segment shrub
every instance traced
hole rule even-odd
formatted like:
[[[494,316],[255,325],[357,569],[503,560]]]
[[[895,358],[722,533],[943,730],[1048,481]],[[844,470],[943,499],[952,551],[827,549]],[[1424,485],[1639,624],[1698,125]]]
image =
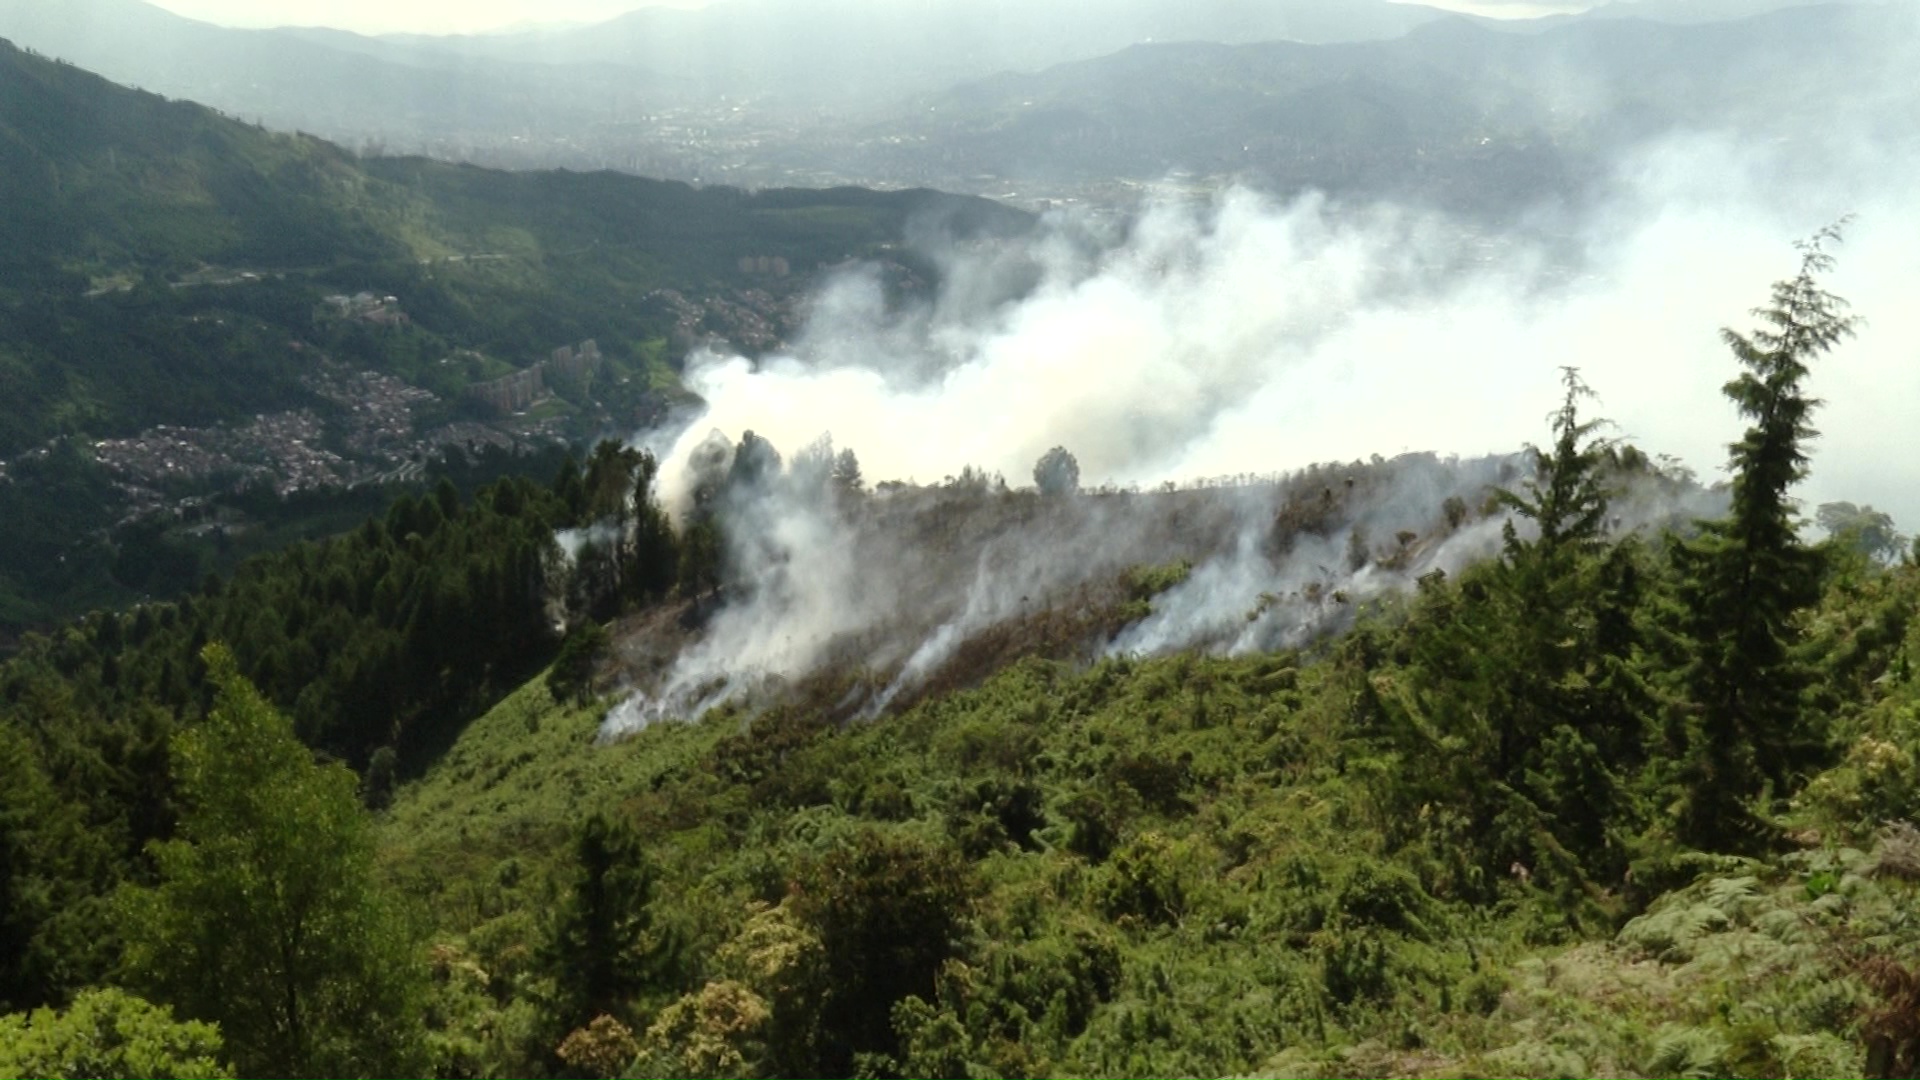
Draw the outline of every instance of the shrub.
[[[218,1026],[210,1023],[176,1021],[169,1010],[117,989],[83,990],[64,1013],[43,1007],[31,1013],[0,1016],[0,1075],[26,1077],[139,1077],[222,1078],[234,1075],[220,1062],[223,1050]]]
[[[936,971],[952,953],[971,908],[973,888],[964,864],[952,849],[864,830],[849,844],[834,850],[804,873],[800,910],[821,943],[819,1038],[812,1061],[777,1062],[782,1069],[815,1074],[846,1075],[857,1053],[899,1055],[899,1044],[891,1022],[894,1005],[909,995],[932,1000]]]
[[[1100,890],[1103,908],[1111,918],[1133,917],[1150,924],[1162,925],[1178,922],[1185,914],[1187,903],[1186,891],[1175,863],[1173,846],[1162,834],[1147,832],[1136,838],[1114,856]]]
[[[610,1016],[602,1015],[595,1018],[589,1025],[571,1032],[556,1049],[556,1056],[570,1066],[594,1076],[609,1078],[619,1076],[634,1059],[639,1048],[630,1028]]]

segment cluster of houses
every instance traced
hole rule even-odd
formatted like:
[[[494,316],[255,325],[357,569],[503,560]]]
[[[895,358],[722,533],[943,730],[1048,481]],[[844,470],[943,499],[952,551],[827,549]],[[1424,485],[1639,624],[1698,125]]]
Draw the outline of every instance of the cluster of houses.
[[[381,461],[405,455],[415,447],[414,410],[434,400],[434,394],[389,375],[324,362],[319,370],[302,380],[309,389],[341,406],[345,413],[339,426],[344,447],[353,455]]]
[[[128,438],[101,440],[92,445],[95,459],[139,496],[143,488],[151,499],[169,484],[204,480],[224,473],[244,482],[265,481],[279,494],[340,484],[350,468],[346,460],[323,446],[325,425],[311,410],[303,410],[257,415],[245,426],[196,428],[162,425]]]

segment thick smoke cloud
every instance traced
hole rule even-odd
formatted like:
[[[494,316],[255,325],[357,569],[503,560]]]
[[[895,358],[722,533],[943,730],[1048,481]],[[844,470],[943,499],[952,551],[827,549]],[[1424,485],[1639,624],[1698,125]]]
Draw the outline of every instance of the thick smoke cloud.
[[[1435,530],[1444,499],[1480,495],[1502,456],[1545,438],[1562,365],[1578,366],[1622,436],[1715,482],[1742,423],[1720,391],[1735,370],[1718,330],[1748,328],[1771,283],[1796,271],[1792,241],[1850,212],[1857,214],[1829,284],[1868,319],[1858,338],[1815,366],[1811,389],[1826,401],[1804,501],[1869,501],[1911,528],[1920,518],[1912,403],[1920,400],[1920,310],[1908,299],[1920,285],[1920,218],[1885,182],[1912,173],[1866,143],[1837,157],[1824,175],[1779,146],[1756,151],[1712,136],[1668,139],[1622,163],[1614,200],[1581,218],[1490,236],[1418,210],[1343,207],[1314,196],[1283,203],[1238,190],[1210,204],[1152,206],[1121,235],[1071,219],[1050,220],[1030,242],[987,249],[944,248],[945,290],[926,307],[889,308],[874,273],[851,272],[826,285],[795,348],[759,362],[708,352],[692,359],[687,380],[709,406],[663,449],[662,493],[683,512],[711,434],[752,431],[790,452],[825,434],[858,452],[867,477],[936,484],[973,466],[1022,486],[1049,446],[1069,447],[1087,484],[1154,485],[1425,451],[1489,461],[1427,473],[1421,492],[1384,491],[1357,517],[1379,517],[1372,538],[1406,530],[1420,536],[1394,568],[1341,566],[1353,521],[1280,559],[1263,546],[1282,488],[1254,485],[1212,500],[1214,520],[1174,541],[1155,514],[1091,498],[1019,522],[978,522],[978,535],[933,551],[903,545],[900,531],[852,527],[820,503],[779,495],[757,502],[762,554],[736,552],[755,586],[729,603],[667,679],[609,717],[610,732],[658,715],[687,715],[769,677],[797,678],[832,658],[853,658],[887,679],[868,702],[877,709],[941,663],[967,638],[1052,594],[1135,564],[1198,554],[1192,577],[1108,648],[1144,652],[1198,646],[1228,651],[1295,644],[1351,601],[1496,550],[1498,522]],[[1634,508],[1626,525],[1675,512],[1654,500]]]
[[[1122,246],[1089,260],[1059,226],[1024,255],[1041,280],[1026,298],[983,314],[978,279],[996,268],[965,264],[958,289],[929,311],[886,312],[873,278],[854,275],[830,285],[794,354],[755,363],[712,354],[694,358],[688,381],[712,406],[670,453],[664,473],[670,496],[688,454],[711,429],[754,432],[794,448],[826,431],[860,453],[870,477],[935,481],[971,464],[1021,480],[1050,445],[1067,445],[1089,482],[1154,483],[1417,450],[1467,454],[1505,452],[1540,436],[1561,365],[1579,366],[1623,431],[1651,452],[1673,453],[1710,480],[1739,428],[1719,389],[1733,371],[1719,328],[1745,329],[1771,283],[1796,269],[1790,242],[1849,212],[1858,214],[1830,284],[1870,320],[1859,339],[1814,371],[1813,389],[1828,401],[1808,497],[1878,500],[1907,521],[1920,520],[1920,496],[1903,492],[1887,466],[1912,458],[1913,440],[1887,421],[1918,390],[1913,305],[1900,299],[1920,277],[1914,209],[1856,190],[1774,206],[1752,191],[1767,165],[1705,139],[1654,148],[1623,168],[1627,196],[1595,218],[1571,257],[1513,237],[1477,237],[1411,211],[1346,212],[1312,197],[1285,206],[1239,191],[1206,208],[1154,207]]]

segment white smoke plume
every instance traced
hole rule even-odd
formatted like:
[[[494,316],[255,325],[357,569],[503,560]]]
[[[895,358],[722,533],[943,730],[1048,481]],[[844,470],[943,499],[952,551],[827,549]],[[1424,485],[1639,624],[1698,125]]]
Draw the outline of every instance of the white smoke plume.
[[[1229,651],[1294,645],[1340,604],[1493,551],[1498,522],[1436,529],[1445,498],[1478,499],[1504,455],[1545,438],[1561,365],[1578,366],[1622,436],[1715,482],[1742,424],[1720,388],[1736,371],[1718,330],[1748,328],[1771,283],[1797,270],[1791,242],[1850,212],[1856,214],[1829,284],[1868,319],[1858,338],[1815,366],[1811,390],[1825,400],[1804,501],[1869,501],[1909,526],[1920,519],[1920,488],[1911,483],[1920,428],[1909,421],[1920,395],[1919,214],[1891,187],[1911,170],[1866,147],[1813,171],[1782,147],[1755,150],[1705,136],[1664,141],[1622,164],[1617,199],[1558,228],[1491,236],[1406,208],[1344,208],[1312,196],[1284,204],[1239,190],[1206,205],[1156,205],[1117,237],[1068,219],[1049,220],[1031,241],[987,250],[947,249],[945,291],[927,307],[890,310],[873,274],[848,273],[822,290],[807,332],[789,353],[755,362],[708,352],[691,360],[687,380],[708,408],[665,452],[661,480],[670,509],[686,510],[710,433],[754,432],[789,452],[826,433],[857,452],[867,477],[933,485],[875,501],[861,524],[789,492],[758,502],[759,554],[735,551],[754,587],[727,602],[664,685],[609,717],[610,733],[657,715],[686,715],[766,678],[796,679],[833,658],[883,673],[874,708],[940,665],[970,635],[1128,565],[1191,558],[1193,574],[1108,648],[1133,653],[1199,646]],[[1312,463],[1428,451],[1468,457],[1467,465],[1408,472],[1418,491],[1389,490],[1280,558],[1266,545],[1287,485],[1245,484],[1196,492],[1017,502],[1020,509],[970,510],[961,471],[976,466],[1023,486],[1039,456],[1056,444],[1073,451],[1088,484],[1145,485],[1296,470]],[[1411,531],[1398,556],[1343,566],[1353,527],[1378,546]],[[926,537],[902,523],[911,513],[948,516]],[[1154,498],[1189,500],[1182,515],[1144,510]],[[1624,515],[1638,522],[1673,510],[1651,505]]]
[[[612,546],[622,538],[622,530],[611,522],[600,522],[585,527],[562,529],[555,533],[554,540],[562,556],[569,565],[576,562],[581,552],[589,546]]]
[[[1709,477],[1739,430],[1719,387],[1733,372],[1718,328],[1745,329],[1771,283],[1795,270],[1790,242],[1852,210],[1858,214],[1831,285],[1871,319],[1861,338],[1814,373],[1814,389],[1828,400],[1811,497],[1897,453],[1858,424],[1916,389],[1915,318],[1900,296],[1920,275],[1912,208],[1836,199],[1797,214],[1719,201],[1691,178],[1742,175],[1741,163],[1697,145],[1651,152],[1637,170],[1669,194],[1631,224],[1607,215],[1575,265],[1557,264],[1518,239],[1468,236],[1408,212],[1341,215],[1313,197],[1285,206],[1237,192],[1209,211],[1167,206],[1151,209],[1129,242],[1091,267],[1052,268],[1030,296],[962,329],[941,311],[888,315],[875,297],[833,297],[794,353],[760,362],[708,354],[694,358],[687,380],[711,405],[695,432],[752,430],[787,448],[829,431],[878,477],[935,481],[971,464],[1021,480],[1050,445],[1067,445],[1092,482],[1152,483],[1418,450],[1473,454],[1506,451],[1540,434],[1561,364],[1579,366],[1621,428],[1645,447],[1675,454]],[[671,497],[694,443],[682,439],[662,470]],[[913,350],[867,351],[897,338],[908,321],[923,327]],[[854,277],[832,290],[859,293],[878,286]],[[1920,496],[1910,496],[1901,518],[1920,519]]]

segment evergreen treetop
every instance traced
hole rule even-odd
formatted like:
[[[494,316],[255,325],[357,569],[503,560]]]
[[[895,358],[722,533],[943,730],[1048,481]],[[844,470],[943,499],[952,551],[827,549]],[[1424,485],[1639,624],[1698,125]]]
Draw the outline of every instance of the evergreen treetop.
[[[1854,334],[1858,325],[1845,300],[1822,287],[1819,278],[1834,266],[1826,247],[1840,239],[1842,223],[1825,228],[1797,246],[1802,258],[1798,274],[1773,286],[1771,303],[1753,312],[1762,324],[1748,335],[1725,329],[1722,336],[1745,370],[1723,388],[1752,426],[1731,446],[1732,506],[1726,519],[1700,523],[1700,534],[1676,547],[1675,562],[1681,573],[1682,631],[1693,653],[1683,677],[1691,728],[1687,778],[1689,808],[1681,827],[1685,840],[1707,849],[1751,845],[1761,830],[1748,802],[1769,789],[1782,790],[1795,766],[1815,764],[1823,738],[1803,724],[1798,700],[1809,674],[1792,654],[1795,617],[1819,597],[1819,555],[1800,540],[1791,486],[1807,475],[1806,441],[1818,436],[1810,417],[1820,403],[1803,391],[1809,363]]]

